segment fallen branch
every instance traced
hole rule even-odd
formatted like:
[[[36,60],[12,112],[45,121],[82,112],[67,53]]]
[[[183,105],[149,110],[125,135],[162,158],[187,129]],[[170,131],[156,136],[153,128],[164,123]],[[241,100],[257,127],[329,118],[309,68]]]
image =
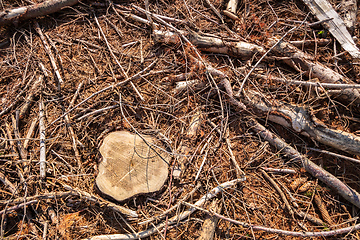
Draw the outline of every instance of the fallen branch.
[[[325,83],[306,81],[294,80],[290,80],[283,78],[274,76],[270,74],[266,75],[258,74],[253,73],[252,75],[263,79],[269,80],[273,80],[279,82],[283,82],[283,83],[296,85],[307,86],[322,88],[339,89],[345,89],[347,88],[358,89],[360,88],[360,84],[351,84],[331,83]],[[312,80],[316,80],[318,79],[314,79]]]
[[[166,222],[159,224],[153,228],[137,233],[120,234],[106,235],[101,235],[88,238],[88,240],[104,240],[113,239],[121,240],[125,239],[127,240],[143,238],[147,237],[159,231],[167,225],[172,225],[186,218],[195,211],[196,211],[196,207],[192,207],[184,212],[171,218]],[[197,207],[201,206],[207,201],[214,197],[219,193],[223,191],[224,189],[232,187],[239,183],[243,179],[234,179],[236,180],[229,181],[221,184],[213,189],[208,193],[199,199],[199,200],[193,205]]]
[[[197,206],[187,203],[183,203],[186,205],[195,208],[208,214],[232,223],[238,225],[242,226],[246,228],[250,228],[253,230],[257,231],[261,231],[288,236],[299,237],[329,237],[344,234],[348,234],[354,231],[356,231],[360,229],[360,224],[355,225],[350,227],[343,228],[329,231],[311,232],[297,232],[278,229],[266,227],[258,225],[254,225],[243,222],[238,221],[219,214],[214,212],[209,211]],[[113,240],[117,239],[118,240],[123,240],[120,238],[110,238]]]
[[[223,39],[214,37],[203,36],[198,34],[194,32],[187,32],[183,31],[182,34],[188,38],[190,42],[196,46],[200,50],[214,53],[225,54],[243,59],[248,59],[252,57],[258,53],[262,55],[266,52],[263,47],[254,44],[241,41],[227,41]],[[181,44],[181,36],[173,31],[155,30],[153,32],[154,39],[155,41],[167,44]]]
[[[291,159],[292,161],[296,161],[302,164],[306,171],[316,178],[318,179],[328,186],[336,190],[340,195],[353,204],[358,207],[360,207],[360,194],[350,187],[342,182],[337,178],[311,161],[285,142],[280,138],[268,130],[260,124],[254,119],[250,119],[250,124],[252,125],[252,129],[264,139],[281,151],[285,155]]]
[[[130,217],[137,218],[138,214],[134,211],[124,207],[115,204],[111,202],[96,196],[88,193],[79,189],[71,187],[67,185],[63,184],[63,186],[66,190],[70,190],[72,195],[78,196],[83,199],[86,200],[97,203],[102,207],[106,207],[125,215]]]
[[[14,184],[11,183],[4,174],[0,172],[0,180],[9,190],[13,195],[17,195],[18,193],[17,189],[14,185]]]
[[[279,101],[274,99],[269,100],[264,98],[260,93],[250,90],[246,94],[244,101],[247,105],[249,107],[253,108],[255,113],[259,116],[268,118],[270,120],[283,126],[288,127],[305,136],[310,137],[324,144],[352,154],[360,155],[360,137],[353,134],[338,130],[331,129],[321,123],[303,107],[285,103]]]
[[[296,47],[285,41],[282,41],[278,44],[272,49],[272,53],[281,58],[284,62],[298,71],[304,71],[306,75],[310,78],[318,78],[321,82],[328,83],[354,84],[352,81],[320,63],[316,63],[312,62],[313,57],[307,54],[296,48]],[[344,89],[335,97],[338,97],[344,101],[351,103],[360,104],[360,94],[359,90],[355,89]],[[270,38],[267,43],[268,47],[273,46],[279,40],[276,38]]]
[[[14,211],[24,207],[28,205],[33,204],[38,202],[38,200],[33,200],[28,202],[22,203],[20,204],[9,208],[3,209],[5,210],[0,211],[0,216],[8,212]]]
[[[65,7],[74,5],[80,1],[78,0],[49,0],[51,1],[46,1],[41,3],[28,6],[24,7],[15,8],[15,9],[6,10],[0,13],[0,25],[4,25],[9,24],[13,22],[13,23],[19,20],[24,20],[41,16],[53,13],[59,11],[63,8]]]
[[[45,128],[46,130],[45,123],[45,117],[43,100],[41,99],[40,103],[39,104],[39,123],[40,143],[40,158],[39,162],[40,168],[40,178],[43,179],[46,177],[46,153],[45,134]]]
[[[50,61],[52,67],[59,85],[63,84],[64,82],[62,78],[55,60],[55,58],[47,41],[38,23],[36,21],[35,24],[35,28],[39,35],[41,39],[46,52],[49,57]]]

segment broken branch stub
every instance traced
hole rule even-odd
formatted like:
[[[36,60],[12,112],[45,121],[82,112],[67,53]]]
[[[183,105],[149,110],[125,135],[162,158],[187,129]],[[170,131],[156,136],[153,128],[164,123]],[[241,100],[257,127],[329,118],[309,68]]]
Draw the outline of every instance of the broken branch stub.
[[[113,132],[106,136],[100,148],[100,152],[102,156],[102,161],[99,166],[99,173],[96,179],[97,186],[101,192],[119,201],[124,200],[138,194],[158,191],[162,187],[166,180],[168,175],[169,155],[155,146],[158,143],[155,138],[148,136],[139,136],[126,131]]]

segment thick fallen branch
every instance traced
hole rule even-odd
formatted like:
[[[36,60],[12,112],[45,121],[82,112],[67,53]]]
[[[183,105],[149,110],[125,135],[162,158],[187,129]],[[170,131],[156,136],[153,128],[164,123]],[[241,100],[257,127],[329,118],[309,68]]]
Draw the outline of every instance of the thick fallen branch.
[[[193,44],[200,50],[208,52],[216,53],[225,54],[243,59],[248,59],[252,57],[256,53],[264,54],[265,50],[263,47],[253,44],[241,41],[227,41],[220,38],[204,36],[202,36],[194,32],[182,32],[182,34],[188,38],[192,44]],[[169,44],[181,44],[181,36],[174,32],[170,31],[158,30],[153,31],[154,40],[158,42]]]
[[[186,218],[196,210],[196,208],[192,207],[190,209],[183,212],[182,213],[171,218],[166,222],[161,223],[154,227],[144,231],[137,233],[122,234],[104,235],[95,236],[87,239],[92,240],[106,240],[110,239],[115,240],[115,239],[120,240],[125,239],[127,240],[143,238],[147,237],[159,231],[167,225],[172,225]],[[198,207],[202,206],[205,202],[216,196],[219,193],[223,191],[223,189],[229,188],[234,186],[244,179],[234,179],[236,180],[229,181],[221,184],[213,189],[208,193],[199,199],[194,205]]]
[[[318,179],[328,186],[335,190],[344,198],[356,206],[360,208],[360,194],[350,187],[328,172],[311,161],[285,142],[279,137],[272,133],[260,124],[254,119],[250,119],[250,124],[252,125],[252,129],[264,139],[281,151],[285,155],[291,159],[292,161],[296,161],[302,164],[306,171],[316,178]]]
[[[248,107],[253,108],[255,113],[259,116],[268,118],[269,120],[277,123],[289,128],[291,128],[297,132],[305,136],[310,137],[324,144],[349,153],[360,155],[360,138],[353,134],[342,131],[331,129],[321,123],[303,107],[285,103],[279,101],[274,99],[269,100],[264,98],[260,93],[250,90],[246,94],[244,101]]]
[[[79,0],[49,0],[51,1],[46,1],[41,3],[28,6],[24,7],[15,8],[15,9],[6,10],[0,13],[0,25],[5,25],[20,20],[24,20],[41,16],[53,13],[58,11],[67,6],[71,6],[79,2]]]
[[[318,78],[321,82],[330,83],[353,84],[352,81],[320,63],[315,63],[312,61],[313,57],[303,52],[286,41],[282,41],[278,44],[272,49],[272,53],[279,57],[287,64],[295,69],[299,71],[304,71],[306,75],[310,78]],[[358,89],[342,89],[337,97],[338,97],[344,101],[351,103],[360,104],[360,94]],[[268,47],[272,46],[279,40],[276,38],[270,38],[267,43]]]

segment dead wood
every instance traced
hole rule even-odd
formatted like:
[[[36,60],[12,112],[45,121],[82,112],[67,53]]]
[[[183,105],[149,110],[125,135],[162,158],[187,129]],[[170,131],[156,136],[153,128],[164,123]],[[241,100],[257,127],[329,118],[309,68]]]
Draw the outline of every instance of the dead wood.
[[[37,17],[46,15],[59,11],[65,7],[74,5],[80,1],[78,0],[48,0],[50,1],[45,1],[41,3],[36,4],[24,7],[21,7],[13,9],[6,10],[0,13],[0,25],[4,25],[12,23],[14,23],[20,20],[24,20]]]
[[[328,83],[337,83],[354,84],[351,80],[344,76],[338,73],[318,62],[312,62],[313,57],[301,51],[287,42],[282,40],[281,43],[276,45],[276,46],[272,51],[275,55],[281,57],[284,62],[296,70],[300,71],[304,71],[306,75],[310,78],[318,78],[321,82]],[[345,89],[339,92],[341,93],[334,96],[337,97],[348,103],[360,104],[360,92],[356,89]],[[272,38],[267,42],[268,46],[272,46],[278,41],[276,38]]]
[[[223,39],[214,37],[203,36],[194,32],[182,32],[190,41],[193,44],[200,50],[208,52],[215,53],[225,54],[243,59],[248,59],[252,57],[257,53],[264,54],[265,52],[264,48],[260,46],[253,44],[241,41],[227,41]],[[154,30],[153,33],[155,41],[162,43],[169,44],[181,44],[181,37],[177,33],[170,31],[158,30]]]
[[[314,15],[321,21],[327,20],[322,24],[327,28],[328,28],[331,33],[337,40],[345,50],[349,52],[350,55],[354,58],[360,58],[360,52],[351,36],[346,27],[343,21],[327,0],[302,0],[309,8]],[[351,3],[347,6],[351,7]]]
[[[197,240],[210,240],[214,239],[214,234],[217,226],[218,218],[215,216],[209,216],[204,222],[202,226],[202,228],[199,239]],[[221,206],[219,202],[215,200],[213,200],[209,208],[209,211],[214,212],[219,214],[221,211]]]
[[[40,152],[39,160],[40,170],[40,176],[43,180],[46,176],[46,136],[45,129],[46,131],[45,120],[45,113],[44,104],[42,100],[41,100],[39,104],[39,128]]]
[[[340,6],[340,15],[341,15],[345,25],[350,31],[352,33],[354,32],[355,28],[357,13],[357,2],[354,0],[342,0]]]
[[[360,194],[350,187],[342,182],[337,178],[308,159],[286,143],[280,138],[268,130],[260,124],[255,120],[251,120],[252,127],[254,131],[267,141],[278,149],[285,155],[293,161],[301,163],[305,170],[328,186],[334,189],[343,197],[350,202],[356,206],[360,207]]]
[[[186,218],[196,210],[196,207],[192,207],[178,215],[174,216],[167,221],[147,230],[138,233],[130,234],[121,234],[107,235],[95,236],[88,239],[91,240],[95,240],[110,239],[108,238],[115,239],[128,239],[126,240],[143,238],[147,237],[160,230],[165,226],[174,224]],[[223,183],[213,189],[208,193],[200,198],[200,199],[193,205],[197,207],[201,207],[205,202],[210,200],[225,189],[233,187],[244,179],[236,179],[231,181]]]
[[[342,131],[331,129],[320,122],[303,107],[285,103],[272,99],[266,99],[259,93],[251,90],[246,93],[246,97],[244,101],[250,108],[253,108],[255,113],[261,116],[286,127],[291,128],[302,135],[310,137],[324,144],[349,153],[360,155],[360,138],[353,134]]]
[[[357,91],[358,84],[352,84],[348,79],[358,83],[359,66],[345,52],[337,54],[338,46],[322,31],[321,24],[327,24],[332,18],[311,23],[308,13],[301,2],[257,1],[246,1],[231,9],[218,1],[149,1],[143,2],[81,2],[50,16],[38,18],[40,33],[30,24],[1,26],[0,39],[0,127],[0,162],[1,168],[0,211],[35,200],[39,202],[1,215],[0,232],[2,238],[17,238],[79,239],[93,236],[119,233],[116,237],[136,238],[142,236],[167,239],[196,238],[201,232],[201,221],[208,216],[218,220],[217,238],[239,238],[250,237],[254,239],[277,238],[292,239],[296,236],[312,236],[316,237],[346,234],[348,238],[357,238],[358,231],[353,231],[355,216],[346,200],[336,191],[329,191],[327,184],[316,185],[299,163],[290,166],[269,148],[269,143],[256,136],[249,126],[249,115],[264,118],[283,118],[291,129],[281,134],[287,141],[293,143],[312,159],[358,191],[358,156],[335,154],[324,150],[322,143],[314,150],[307,147],[321,142],[308,133],[294,131],[301,128],[302,116],[313,133],[333,142],[333,130],[340,129],[358,135],[359,119],[355,97],[344,102],[356,104],[347,107],[332,99],[346,91]],[[94,191],[95,178],[99,175],[101,156],[98,149],[105,136],[114,131],[128,131],[155,136],[167,146],[166,152],[172,156],[168,168],[168,180],[159,191],[138,195],[119,203],[99,197]],[[218,184],[241,178],[241,188],[224,191],[218,197],[225,216],[208,210],[209,201],[201,207],[193,204]],[[316,78],[311,72],[316,60],[338,73],[344,80],[333,82]],[[267,111],[256,110],[248,101],[256,101],[256,97],[245,98],[252,88],[262,95]],[[45,155],[39,142],[39,117],[40,109],[46,119]],[[286,41],[294,43],[301,51],[288,49],[293,55],[285,53],[274,54],[273,48]],[[314,191],[318,193],[334,223],[329,226],[316,204]],[[39,151],[45,158],[46,181],[39,181]],[[2,10],[33,4],[28,2],[2,1]],[[167,43],[156,41],[156,31],[163,32],[171,41]],[[267,184],[260,169],[268,172],[277,185]],[[298,74],[285,66],[283,60],[292,60]],[[317,168],[307,165],[306,169],[316,175]],[[59,76],[64,80],[60,88],[56,87]],[[123,165],[124,170],[134,169],[130,163]],[[282,36],[270,44],[266,43],[274,36]],[[313,113],[329,127],[312,118]],[[275,125],[273,130],[282,131],[283,127]],[[326,226],[337,231],[321,231]],[[356,25],[354,34],[359,39],[359,32]],[[15,25],[22,20],[21,16],[13,21]],[[306,178],[295,187],[294,181]],[[325,183],[333,181],[321,175]],[[138,171],[146,174],[149,167]],[[193,215],[194,208],[201,211]],[[266,96],[274,96],[280,102]],[[108,173],[114,175],[113,167]],[[335,134],[336,141],[342,138]],[[133,178],[134,172],[127,171]]]

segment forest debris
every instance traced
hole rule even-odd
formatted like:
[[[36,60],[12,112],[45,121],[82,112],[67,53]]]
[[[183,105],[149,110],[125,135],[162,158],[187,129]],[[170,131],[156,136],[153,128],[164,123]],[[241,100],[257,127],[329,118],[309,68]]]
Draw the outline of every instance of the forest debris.
[[[102,160],[99,166],[99,173],[96,179],[96,184],[101,192],[119,201],[124,200],[138,194],[144,193],[148,193],[160,190],[168,176],[169,156],[154,146],[156,142],[154,138],[149,136],[143,136],[141,137],[126,131],[113,132],[106,136],[100,148],[100,152],[102,156]]]
[[[340,150],[353,154],[360,155],[360,137],[353,134],[338,130],[328,128],[328,127],[320,122],[303,107],[281,102],[274,99],[270,100],[266,99],[259,93],[250,89],[246,94],[244,101],[248,106],[253,108],[255,113],[259,116],[265,117],[274,122],[286,127],[293,128],[296,132],[305,136],[310,137],[322,143]]]
[[[200,237],[196,240],[212,240],[214,239],[214,235],[216,228],[218,220],[219,219],[215,216],[211,216],[211,214],[204,222],[202,226],[202,231],[201,229]],[[209,208],[209,209],[211,212],[220,213],[221,211],[221,204],[219,201],[215,200],[213,200]]]
[[[320,21],[330,19],[329,21],[323,22],[323,24],[330,32],[339,42],[344,49],[349,52],[350,55],[354,58],[360,58],[360,52],[347,29],[343,21],[327,0],[302,0],[308,6],[311,11]]]
[[[276,56],[281,57],[284,62],[293,68],[298,71],[304,71],[306,75],[310,78],[319,78],[320,82],[331,83],[339,83],[354,84],[351,80],[344,76],[338,73],[318,62],[315,63],[310,60],[314,57],[306,54],[289,43],[285,41],[281,41],[272,51]],[[349,103],[360,104],[360,94],[358,89],[345,89],[335,96]],[[272,46],[279,40],[276,38],[269,38],[268,42],[268,46]]]
[[[289,187],[290,187],[291,190],[295,191],[300,185],[304,184],[307,180],[307,178],[298,178],[296,179],[291,183]]]
[[[291,159],[292,161],[296,161],[302,164],[305,170],[328,186],[336,190],[340,195],[353,204],[358,207],[360,207],[360,194],[356,191],[322,168],[317,165],[301,154],[296,150],[285,142],[279,137],[272,133],[260,124],[254,119],[250,119],[250,122],[253,128],[252,129],[263,138],[278,149],[285,155]]]
[[[17,195],[18,193],[17,189],[8,179],[1,171],[0,174],[0,180],[9,190],[13,195]]]
[[[28,205],[34,204],[38,202],[38,200],[31,200],[31,201],[19,204],[12,207],[6,208],[5,209],[0,211],[0,216],[2,216],[2,215],[12,211],[14,211],[27,206]]]
[[[137,233],[119,234],[93,236],[87,240],[97,240],[120,239],[133,240],[147,237],[160,230],[167,225],[172,225],[179,222],[184,219],[190,216],[193,212],[197,211],[195,207],[199,207],[203,205],[207,201],[208,201],[214,197],[219,193],[228,188],[233,187],[244,179],[235,179],[221,184],[214,188],[209,192],[200,198],[192,207],[185,211],[171,218],[164,222],[157,225],[153,228]]]
[[[268,172],[277,173],[293,174],[296,174],[297,173],[296,170],[292,169],[285,169],[287,168],[281,169],[267,167],[263,167],[260,169],[262,169]]]
[[[356,231],[360,229],[360,224],[355,225],[353,226],[342,228],[334,230],[328,230],[316,232],[302,231],[294,232],[296,231],[290,231],[272,228],[267,227],[258,225],[250,224],[232,219],[228,217],[216,213],[212,213],[205,209],[200,207],[195,206],[191,204],[186,203],[186,205],[191,206],[199,210],[209,214],[212,214],[220,219],[227,221],[234,224],[242,226],[246,228],[250,228],[254,230],[255,231],[262,231],[275,234],[296,237],[328,237],[345,234],[348,234],[352,232]],[[131,238],[124,237],[120,238],[115,238],[118,240],[133,239],[135,238]],[[105,240],[105,238],[101,238],[103,239]]]
[[[188,194],[178,201],[175,205],[171,207],[167,210],[163,212],[159,215],[158,216],[154,216],[150,218],[145,221],[138,223],[140,225],[146,224],[156,220],[160,220],[162,219],[168,214],[172,211],[178,208],[182,203],[186,201],[191,197],[193,197],[194,193],[199,190],[200,187],[201,189],[201,183],[197,183],[197,184]]]
[[[355,28],[357,11],[357,1],[355,0],[342,0],[340,4],[340,14],[346,27],[351,31],[349,32],[354,32]]]
[[[327,223],[331,226],[335,224],[334,223],[331,218],[327,210],[325,205],[322,201],[320,197],[316,193],[314,196],[314,201],[318,207],[322,216],[322,217],[325,221]]]
[[[42,98],[41,101],[39,103],[39,123],[40,143],[40,156],[39,160],[40,170],[40,175],[41,179],[44,179],[46,176],[46,153],[45,132],[46,128],[45,125],[45,121],[44,104]]]
[[[19,20],[24,20],[41,16],[50,14],[59,11],[63,8],[67,6],[71,6],[74,5],[80,1],[78,0],[50,0],[48,1],[44,1],[44,2],[28,6],[11,9],[6,10],[0,13],[0,26],[12,23],[14,23]]]
[[[298,192],[302,193],[307,191],[314,185],[312,181],[308,181],[306,182],[298,188]]]
[[[55,58],[47,41],[38,23],[36,21],[35,24],[35,28],[39,35],[41,39],[46,52],[50,60],[51,65],[55,74],[59,86],[63,84],[64,82],[64,81],[61,76],[60,72],[56,63]]]
[[[192,44],[193,44],[200,50],[208,52],[224,54],[241,58],[242,59],[248,59],[252,57],[257,53],[262,54],[266,53],[263,47],[254,44],[241,41],[227,41],[221,38],[213,37],[203,36],[194,32],[187,32],[183,31],[182,34],[186,36]],[[153,32],[154,39],[155,41],[167,44],[171,43],[176,45],[181,44],[181,37],[176,33],[172,31],[162,30],[156,30],[156,28]]]
[[[284,203],[287,210],[293,218],[294,216],[294,212],[291,206],[284,193],[277,184],[264,170],[260,169],[260,170],[263,175],[273,186],[279,194],[281,198]]]

